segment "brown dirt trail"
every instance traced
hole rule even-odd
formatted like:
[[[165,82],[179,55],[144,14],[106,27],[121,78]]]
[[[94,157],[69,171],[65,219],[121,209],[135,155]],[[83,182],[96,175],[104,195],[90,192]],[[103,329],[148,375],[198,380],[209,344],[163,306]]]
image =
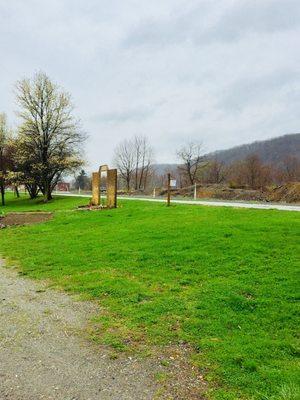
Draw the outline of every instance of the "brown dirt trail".
[[[110,358],[110,350],[97,346],[85,339],[78,333],[85,328],[91,315],[96,314],[97,306],[92,303],[78,301],[67,295],[50,289],[45,290],[44,284],[20,277],[15,270],[5,268],[0,259],[0,400],[7,400],[92,400],[99,399],[104,400],[155,399],[158,388],[153,377],[158,367],[153,361],[146,359],[141,360],[123,355],[115,360]]]

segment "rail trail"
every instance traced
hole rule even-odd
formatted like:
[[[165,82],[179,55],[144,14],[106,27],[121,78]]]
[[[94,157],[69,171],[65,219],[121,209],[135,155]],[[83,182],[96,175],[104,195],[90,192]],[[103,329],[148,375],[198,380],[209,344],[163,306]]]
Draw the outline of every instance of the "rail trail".
[[[268,210],[293,211],[300,211],[300,205],[290,205],[271,203],[251,203],[247,202],[227,201],[194,200],[178,199],[172,199],[171,202],[175,204],[182,204],[204,206],[228,207],[239,208],[259,209]],[[166,199],[160,198],[142,197],[118,196],[119,199],[138,201],[162,202],[166,202]],[[66,192],[55,192],[55,195],[67,196],[82,197],[89,198],[92,196],[89,194],[78,194]]]

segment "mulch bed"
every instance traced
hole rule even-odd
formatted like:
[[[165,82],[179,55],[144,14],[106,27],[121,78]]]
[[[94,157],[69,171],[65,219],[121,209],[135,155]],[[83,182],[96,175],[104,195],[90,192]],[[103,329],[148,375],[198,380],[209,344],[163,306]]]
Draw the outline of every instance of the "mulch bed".
[[[77,207],[77,210],[82,211],[96,211],[107,210],[111,210],[115,208],[110,208],[105,205],[94,206],[92,205],[82,205]]]
[[[25,213],[9,213],[4,216],[5,217],[0,217],[0,228],[4,228],[9,226],[13,226],[24,225],[40,223],[45,222],[53,218],[53,214],[49,212],[27,212]]]

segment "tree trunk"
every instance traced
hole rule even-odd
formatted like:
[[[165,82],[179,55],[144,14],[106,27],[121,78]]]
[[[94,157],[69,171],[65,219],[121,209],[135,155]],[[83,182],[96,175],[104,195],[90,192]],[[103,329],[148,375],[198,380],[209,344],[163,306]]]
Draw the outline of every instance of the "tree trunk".
[[[19,198],[20,196],[18,188],[18,186],[15,186],[14,189],[16,197]]]
[[[45,203],[49,201],[50,200],[52,200],[52,196],[51,183],[50,184],[47,180],[45,183],[44,181],[44,185],[42,189],[41,189],[43,194],[44,200],[43,200]]]
[[[5,206],[5,190],[3,182],[0,183],[1,198],[1,202],[2,206]]]
[[[190,169],[188,169],[188,175],[191,186],[192,185],[194,184],[194,180]]]
[[[194,183],[194,180],[192,172],[192,168],[190,162],[187,162],[186,165],[186,169],[188,177],[189,180],[191,185],[195,184]]]
[[[130,189],[130,177],[127,177],[126,182],[127,189],[127,193],[129,193]]]
[[[30,199],[34,199],[37,198],[39,190],[37,185],[35,184],[28,184],[27,183],[26,188],[29,194],[30,198]]]
[[[44,201],[45,203],[51,200],[52,200],[52,196],[50,188],[48,188],[45,190],[44,197]]]
[[[135,176],[135,190],[139,189],[138,188],[138,167],[136,167]]]
[[[142,183],[144,172],[144,164],[142,164],[140,175],[138,187],[139,191],[142,187]]]

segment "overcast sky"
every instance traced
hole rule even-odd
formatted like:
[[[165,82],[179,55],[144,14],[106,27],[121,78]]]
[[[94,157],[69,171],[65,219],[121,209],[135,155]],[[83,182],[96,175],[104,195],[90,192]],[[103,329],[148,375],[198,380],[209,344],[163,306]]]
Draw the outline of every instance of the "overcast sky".
[[[300,0],[132,0],[0,0],[0,111],[6,112],[12,125],[16,123],[13,89],[16,79],[33,76],[34,72],[42,70],[53,80],[71,93],[76,113],[89,137],[86,147],[86,156],[90,164],[89,169],[112,160],[114,147],[123,139],[140,133],[149,137],[154,147],[157,162],[174,162],[176,148],[188,140],[202,140],[207,151],[226,148],[248,142],[300,131]]]

